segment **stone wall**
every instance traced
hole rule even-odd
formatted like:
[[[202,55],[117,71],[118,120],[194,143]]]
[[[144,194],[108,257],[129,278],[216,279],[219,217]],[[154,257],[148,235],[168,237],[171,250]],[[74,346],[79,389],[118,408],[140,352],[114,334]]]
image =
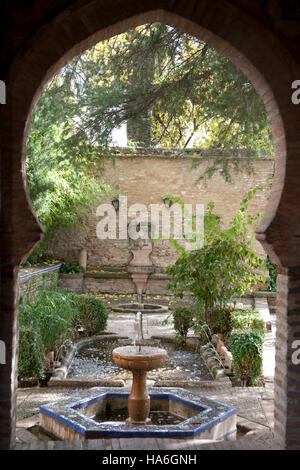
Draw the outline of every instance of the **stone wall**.
[[[90,293],[131,294],[136,293],[136,287],[129,273],[120,274],[113,272],[106,271],[102,273],[93,273],[89,272],[85,274],[82,283],[82,292]],[[174,295],[166,289],[170,278],[164,274],[154,273],[149,276],[145,292],[146,295]],[[60,277],[60,285],[64,287],[70,287],[62,283],[62,279]],[[75,291],[75,289],[72,285],[71,288]]]
[[[202,164],[196,169],[191,168],[197,157],[196,151],[190,151],[183,157],[174,151],[157,149],[133,155],[123,149],[122,153],[116,155],[114,162],[110,161],[106,162],[104,173],[98,177],[108,184],[122,196],[126,196],[128,208],[133,204],[145,204],[150,218],[151,209],[150,204],[163,204],[162,196],[168,194],[181,199],[185,204],[192,204],[194,212],[196,204],[203,204],[205,209],[209,201],[213,201],[215,205],[215,213],[221,217],[223,226],[227,226],[230,220],[240,205],[242,199],[248,191],[256,186],[263,186],[266,190],[257,193],[255,197],[249,204],[249,209],[252,214],[264,211],[270,190],[270,182],[273,175],[273,160],[268,157],[253,159],[253,174],[249,175],[245,169],[239,174],[233,177],[233,184],[226,183],[224,179],[219,173],[206,183],[196,181],[208,164]],[[49,254],[57,258],[69,260],[77,264],[81,248],[86,248],[88,256],[87,265],[88,269],[103,266],[126,266],[131,260],[132,256],[128,240],[113,239],[100,240],[96,233],[97,225],[102,218],[96,215],[96,207],[103,203],[111,204],[112,197],[97,201],[94,209],[88,218],[85,233],[75,228],[69,230],[63,229],[58,230],[52,244],[48,246]],[[173,264],[179,255],[172,244],[166,240],[159,240],[154,242],[151,257],[156,272],[161,272],[169,264]],[[257,252],[264,257],[264,252],[261,246],[257,241]]]

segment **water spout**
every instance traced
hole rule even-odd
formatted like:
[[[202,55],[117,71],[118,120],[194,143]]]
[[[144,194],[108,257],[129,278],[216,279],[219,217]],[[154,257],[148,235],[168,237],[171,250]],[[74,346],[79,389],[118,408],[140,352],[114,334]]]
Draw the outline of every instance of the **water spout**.
[[[140,342],[143,338],[143,333],[142,314],[139,310],[139,312],[137,312],[136,317],[137,330],[139,345],[139,353],[141,350],[141,344]]]

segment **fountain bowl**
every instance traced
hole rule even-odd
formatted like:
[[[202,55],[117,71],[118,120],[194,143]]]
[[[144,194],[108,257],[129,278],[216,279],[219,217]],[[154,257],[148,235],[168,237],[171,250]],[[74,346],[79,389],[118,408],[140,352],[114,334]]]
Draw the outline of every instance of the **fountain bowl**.
[[[118,304],[114,306],[111,307],[112,310],[116,312],[136,313],[140,311],[144,314],[169,313],[168,307],[164,305],[147,303],[146,304],[132,303],[125,303],[123,304]]]
[[[148,371],[162,367],[166,359],[167,355],[167,351],[156,347],[143,346],[140,352],[137,346],[130,345],[116,348],[113,351],[113,358],[116,364],[120,367],[127,370],[136,371]]]

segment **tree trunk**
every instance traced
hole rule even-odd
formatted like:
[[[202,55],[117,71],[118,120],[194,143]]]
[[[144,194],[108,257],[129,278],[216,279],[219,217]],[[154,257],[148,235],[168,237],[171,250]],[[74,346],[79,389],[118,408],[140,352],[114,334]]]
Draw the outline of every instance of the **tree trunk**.
[[[136,117],[132,118],[127,121],[127,136],[128,140],[134,143],[138,146],[143,147],[151,147],[151,138],[152,116],[152,110],[150,109],[144,113]]]

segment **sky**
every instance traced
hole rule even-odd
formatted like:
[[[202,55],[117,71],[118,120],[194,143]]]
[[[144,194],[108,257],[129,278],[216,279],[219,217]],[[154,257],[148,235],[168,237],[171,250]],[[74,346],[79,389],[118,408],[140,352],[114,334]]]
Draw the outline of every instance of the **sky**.
[[[127,128],[126,123],[124,123],[118,128],[113,130],[112,133],[112,140],[113,138],[112,145],[114,146],[127,147]]]
[[[126,123],[124,123],[118,128],[113,130],[112,133],[112,146],[127,147],[127,128]],[[190,141],[187,147],[189,148],[193,147],[193,143],[196,137],[202,136],[203,137],[205,133],[200,131],[199,132],[195,134],[194,138]]]

